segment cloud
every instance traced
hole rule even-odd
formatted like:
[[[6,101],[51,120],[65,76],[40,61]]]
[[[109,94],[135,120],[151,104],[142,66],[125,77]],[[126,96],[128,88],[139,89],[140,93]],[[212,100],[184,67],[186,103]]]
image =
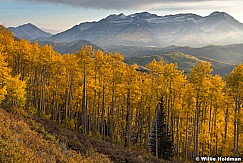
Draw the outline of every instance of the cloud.
[[[187,3],[196,3],[204,1],[218,1],[216,0],[203,0],[199,1],[191,0],[23,0],[21,1],[34,2],[45,2],[61,4],[70,5],[78,7],[90,8],[105,9],[129,9],[127,10],[134,9],[146,9],[148,10],[154,8],[161,7],[166,4]]]

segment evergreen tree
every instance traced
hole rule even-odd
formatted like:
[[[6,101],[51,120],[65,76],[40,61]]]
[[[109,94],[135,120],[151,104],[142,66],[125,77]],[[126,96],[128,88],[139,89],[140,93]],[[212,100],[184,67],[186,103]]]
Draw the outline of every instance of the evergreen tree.
[[[163,99],[162,97],[162,99],[158,104],[156,108],[154,120],[153,121],[151,134],[149,138],[149,146],[150,152],[154,155],[159,158],[162,158],[166,160],[170,160],[172,158],[173,154],[173,144],[171,136],[169,132],[168,130],[167,132],[168,125],[166,120],[165,105]]]

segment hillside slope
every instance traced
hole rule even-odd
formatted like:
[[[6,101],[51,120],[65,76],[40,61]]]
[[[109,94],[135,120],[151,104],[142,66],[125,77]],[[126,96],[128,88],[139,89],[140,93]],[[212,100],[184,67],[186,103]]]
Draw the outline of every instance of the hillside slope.
[[[135,63],[143,66],[147,64],[154,59],[158,60],[163,59],[168,63],[174,62],[178,62],[179,69],[189,72],[195,63],[201,60],[211,62],[212,66],[214,70],[214,74],[219,74],[223,76],[231,72],[234,66],[243,62],[243,54],[242,52],[243,48],[243,44],[232,44],[234,45],[216,46],[207,46],[199,48],[184,47],[174,46],[170,46],[165,48],[153,47],[129,46],[117,45],[113,46],[109,46],[104,49],[107,51],[122,53],[125,57],[125,62],[129,64],[133,64]]]
[[[163,162],[165,161],[149,158],[140,153],[131,151],[122,147],[116,146],[106,142],[90,138],[83,135],[79,132],[74,130],[70,130],[42,117],[28,113],[20,109],[13,112],[15,112],[14,114],[3,109],[0,109],[0,158],[0,162],[54,162],[60,161],[63,162],[85,162],[83,163],[96,162],[102,163],[117,162]]]
[[[126,57],[143,56],[156,55],[170,53],[175,52],[179,52],[197,57],[205,57],[222,62],[228,63],[231,64],[238,64],[243,62],[243,44],[231,44],[229,45],[221,45],[223,46],[217,45],[212,45],[198,48],[194,48],[187,46],[183,47],[179,46],[170,46],[165,48],[157,47],[128,46],[120,45],[109,46],[105,47],[105,50],[113,52],[117,52],[120,53]]]
[[[137,64],[141,66],[144,66],[151,62],[151,61],[155,59],[156,61],[163,60],[167,63],[177,63],[178,67],[179,70],[183,70],[185,73],[189,73],[195,65],[201,61],[204,61],[211,62],[212,66],[214,71],[213,72],[214,74],[218,74],[222,76],[226,76],[225,75],[230,73],[234,67],[235,65],[230,64],[223,62],[218,61],[210,58],[204,57],[196,57],[192,55],[186,54],[179,52],[173,52],[164,54],[156,55],[151,55],[139,56],[129,57],[125,58],[124,62],[128,64]]]
[[[178,67],[180,70],[184,70],[186,72],[190,72],[190,71],[198,62],[203,61],[193,56],[181,53],[168,53],[170,54],[158,55],[144,56],[138,57],[140,56],[128,58],[123,61],[129,64],[135,64],[135,63],[139,65],[144,66],[148,64],[153,60],[155,59],[156,61],[163,60],[167,63],[175,63],[175,61],[178,65]]]
[[[84,40],[77,40],[79,41],[75,41],[68,43],[63,43],[51,41],[38,41],[40,45],[45,45],[47,44],[52,46],[55,51],[61,54],[70,54],[80,51],[80,48],[81,50],[83,46],[91,45],[93,49],[98,50],[99,50],[99,49],[103,51],[104,50],[100,47],[96,45],[91,43],[91,42]]]
[[[73,149],[61,139],[59,135],[51,134],[46,131],[46,127],[32,119],[31,116],[25,115],[23,118],[20,113],[16,114],[10,113],[5,110],[1,109],[0,110],[0,162],[37,162],[86,162],[110,162],[110,160],[107,156],[95,152],[88,155],[84,153],[89,150],[87,143],[81,145],[83,150],[79,149]]]

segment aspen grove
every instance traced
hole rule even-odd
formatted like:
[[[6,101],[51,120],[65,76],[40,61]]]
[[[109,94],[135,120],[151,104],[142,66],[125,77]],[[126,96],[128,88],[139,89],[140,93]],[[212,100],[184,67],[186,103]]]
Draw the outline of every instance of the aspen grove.
[[[85,46],[80,51],[73,54],[66,54],[62,55],[54,51],[50,45],[41,46],[36,42],[32,44],[24,39],[18,40],[1,25],[0,34],[0,108],[23,108],[28,111],[32,111],[41,116],[65,125],[71,129],[78,129],[85,135],[89,136],[132,149],[138,149],[149,153],[149,140],[158,103],[163,97],[164,103],[165,118],[167,123],[166,129],[172,137],[173,149],[173,159],[180,160],[194,160],[195,156],[243,156],[243,114],[241,110],[243,102],[243,64],[239,65],[229,74],[224,78],[218,75],[213,75],[210,63],[206,62],[199,62],[188,75],[178,68],[176,63],[166,64],[162,61],[153,61],[146,66],[148,72],[137,71],[137,65],[126,65],[123,61],[124,57],[116,53],[106,53],[100,50],[93,50],[91,46]]]

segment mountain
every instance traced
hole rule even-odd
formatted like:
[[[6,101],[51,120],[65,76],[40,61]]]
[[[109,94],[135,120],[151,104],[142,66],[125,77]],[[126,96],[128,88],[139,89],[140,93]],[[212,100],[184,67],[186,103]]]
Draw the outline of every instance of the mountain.
[[[156,47],[134,46],[128,46],[118,45],[110,46],[105,48],[106,51],[116,52],[120,53],[126,57],[124,58],[129,58],[141,56],[147,56],[163,54],[178,52],[191,55],[201,59],[206,58],[214,60],[216,60],[230,64],[239,64],[243,62],[243,44],[233,44],[229,45],[212,45],[206,46],[199,48],[194,48],[187,46],[181,47],[183,46],[175,46],[175,45],[163,48]]]
[[[20,39],[23,38],[27,39],[28,40],[33,40],[39,38],[46,38],[51,36],[51,34],[44,31],[40,29],[36,26],[30,23],[27,24],[26,24],[16,27],[9,27],[8,29],[13,32],[16,37]]]
[[[47,45],[45,44],[51,45],[56,52],[63,54],[67,54],[70,53],[68,54],[74,53],[80,50],[83,46],[90,45],[91,45],[93,49],[98,50],[98,49],[104,51],[102,48],[96,45],[91,43],[91,42],[84,40],[76,40],[78,41],[74,41],[69,43],[70,42],[66,43],[63,43],[51,41],[39,41],[39,44],[42,45]]]
[[[135,64],[135,63],[139,65],[144,66],[148,64],[154,60],[155,59],[156,61],[163,60],[166,62],[164,63],[173,63],[177,62],[178,66],[178,69],[183,70],[186,72],[190,72],[190,71],[199,61],[203,61],[193,56],[178,52],[176,53],[171,53],[158,55],[138,56],[129,58],[125,58],[124,62],[128,64]]]
[[[135,56],[127,58],[125,58],[124,62],[128,64],[137,64],[143,66],[147,65],[149,63],[153,60],[155,59],[156,61],[163,60],[166,62],[164,63],[177,63],[178,67],[179,70],[183,70],[186,73],[190,73],[191,70],[198,62],[203,61],[211,62],[214,74],[218,74],[222,76],[226,76],[225,75],[230,73],[236,65],[234,65],[222,62],[215,60],[204,58],[200,59],[194,56],[187,54],[186,54],[179,52],[170,52],[172,53],[153,55],[139,56]]]
[[[170,49],[165,48],[165,52],[166,50],[171,52],[180,51],[180,52],[192,55],[201,59],[205,59],[214,60],[224,63],[227,63],[232,65],[236,65],[242,63],[243,63],[243,44],[234,44],[230,45],[211,45],[199,48],[192,48],[187,46],[185,47],[177,47]]]
[[[50,29],[42,28],[40,29],[43,30],[45,32],[49,33],[53,35],[61,32],[61,30]]]
[[[243,44],[234,44],[230,45],[226,45],[222,46],[212,45],[199,48],[194,48],[187,46],[183,47],[179,46],[175,46],[175,45],[163,48],[156,47],[134,46],[115,45],[106,47],[105,51],[117,52],[123,54],[125,57],[125,62],[129,64],[133,64],[134,63],[138,64],[142,66],[146,65],[154,59],[158,60],[162,59],[169,63],[173,62],[177,62],[179,69],[189,72],[192,67],[199,61],[202,60],[206,61],[211,62],[214,69],[214,73],[224,76],[232,70],[234,66],[238,64],[243,63]]]
[[[112,14],[101,20],[96,22],[86,22],[75,26],[68,30],[52,36],[47,40],[63,42],[69,42],[82,39],[90,41],[95,44],[102,46],[112,45],[116,44],[129,45],[152,46],[160,46],[164,47],[172,45],[197,47],[212,44],[226,44],[239,43],[243,42],[243,25],[227,13],[223,12],[214,12],[209,15],[204,17],[194,14],[181,14],[161,16],[145,12],[128,15],[120,14]]]

